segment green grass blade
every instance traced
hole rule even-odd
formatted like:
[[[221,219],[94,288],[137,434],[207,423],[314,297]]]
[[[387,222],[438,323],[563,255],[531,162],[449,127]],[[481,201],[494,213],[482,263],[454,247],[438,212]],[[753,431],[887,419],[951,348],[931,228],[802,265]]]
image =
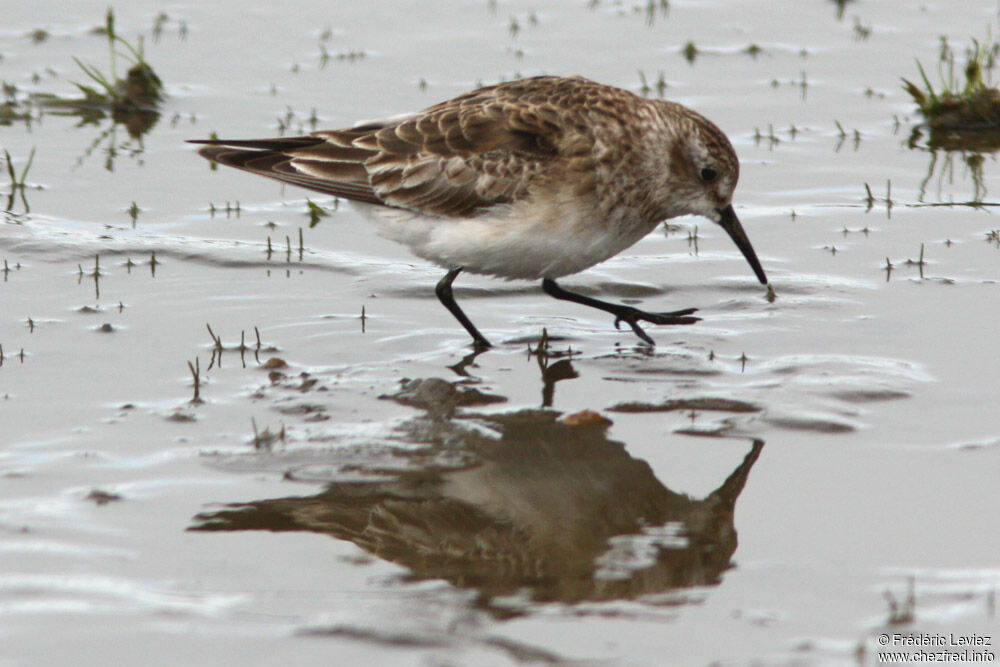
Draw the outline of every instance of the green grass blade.
[[[35,154],[36,149],[34,146],[29,153],[29,157],[25,166],[22,172],[21,179],[22,186],[32,165]]]
[[[114,99],[119,98],[112,84],[95,68],[89,66],[84,63],[78,58],[74,56],[73,59],[85,73],[105,90],[107,95]],[[86,93],[86,87],[76,84],[82,90]]]
[[[919,60],[915,60],[920,74],[932,103],[937,104],[939,101],[933,87],[930,82]]]
[[[16,176],[12,164],[12,160],[10,154],[5,147],[4,154],[8,173],[11,180],[11,185],[16,185],[17,181]]]

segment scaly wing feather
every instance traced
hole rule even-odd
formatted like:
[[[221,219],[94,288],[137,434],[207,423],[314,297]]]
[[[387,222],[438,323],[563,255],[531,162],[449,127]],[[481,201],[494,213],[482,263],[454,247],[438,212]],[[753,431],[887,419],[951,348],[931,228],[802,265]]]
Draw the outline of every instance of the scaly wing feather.
[[[210,160],[296,185],[356,201],[403,208],[431,214],[464,217],[494,205],[511,202],[527,195],[533,183],[551,162],[560,157],[560,129],[553,104],[568,102],[560,97],[522,95],[523,80],[480,89],[415,114],[340,130],[314,132],[307,136],[282,139],[195,141],[207,145],[199,153]],[[545,76],[556,92],[565,79]]]

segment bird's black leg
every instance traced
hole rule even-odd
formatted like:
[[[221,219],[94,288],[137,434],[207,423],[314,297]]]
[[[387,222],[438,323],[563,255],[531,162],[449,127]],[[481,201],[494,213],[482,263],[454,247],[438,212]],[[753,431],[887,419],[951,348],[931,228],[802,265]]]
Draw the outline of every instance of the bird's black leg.
[[[692,308],[669,312],[651,313],[626,305],[610,303],[565,290],[558,285],[554,279],[544,278],[542,284],[543,290],[552,297],[577,303],[599,309],[614,315],[616,329],[622,321],[628,323],[639,338],[651,345],[656,344],[638,324],[638,321],[645,321],[655,324],[693,324],[701,319],[689,316],[698,309]]]
[[[452,269],[437,283],[435,291],[437,296],[440,301],[462,325],[472,337],[476,348],[488,348],[492,346],[489,342],[472,323],[455,301],[452,290],[452,282],[463,269],[461,268]]]

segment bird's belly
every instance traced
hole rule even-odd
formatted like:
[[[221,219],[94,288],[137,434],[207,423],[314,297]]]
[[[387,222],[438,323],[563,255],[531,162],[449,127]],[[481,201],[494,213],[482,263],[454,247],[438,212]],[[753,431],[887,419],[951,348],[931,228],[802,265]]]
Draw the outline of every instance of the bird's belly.
[[[458,218],[432,216],[396,209],[370,207],[370,215],[380,235],[408,246],[415,255],[447,268],[462,268],[469,272],[513,279],[556,278],[581,271],[607,259],[632,245],[649,232],[655,225],[602,220],[580,214],[573,209],[549,210],[516,205],[497,206],[478,217]]]

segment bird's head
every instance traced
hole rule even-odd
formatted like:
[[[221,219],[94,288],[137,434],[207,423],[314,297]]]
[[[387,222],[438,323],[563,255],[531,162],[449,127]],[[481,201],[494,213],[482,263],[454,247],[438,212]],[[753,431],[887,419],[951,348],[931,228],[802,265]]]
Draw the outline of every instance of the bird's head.
[[[739,162],[731,143],[721,130],[705,118],[685,107],[662,101],[661,113],[668,114],[672,121],[666,125],[674,130],[666,136],[668,158],[665,202],[670,217],[687,214],[704,216],[723,228],[741,251],[762,284],[767,284],[767,278],[752,246],[732,206],[732,199],[739,175]]]

